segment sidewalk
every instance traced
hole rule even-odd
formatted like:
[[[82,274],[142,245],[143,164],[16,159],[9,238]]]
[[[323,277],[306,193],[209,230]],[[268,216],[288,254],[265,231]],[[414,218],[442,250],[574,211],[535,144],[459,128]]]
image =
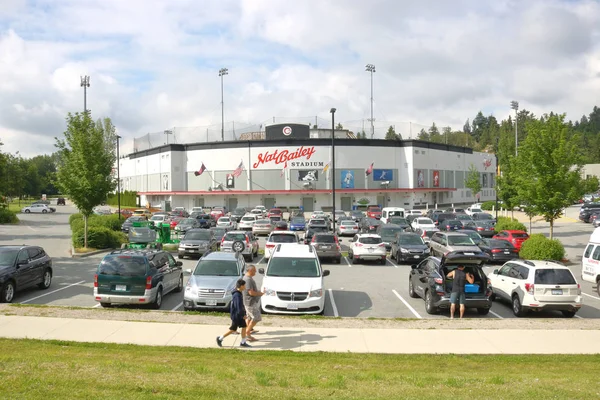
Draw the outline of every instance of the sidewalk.
[[[287,350],[305,352],[333,352],[411,354],[600,354],[600,330],[483,330],[467,329],[459,330],[437,329],[347,329],[283,328],[270,327],[260,327],[251,351],[264,350]],[[121,343],[144,345],[193,347],[200,348],[217,348],[215,338],[226,331],[227,326],[190,324],[158,323],[22,316],[0,316],[0,338],[22,338],[84,342]],[[224,340],[224,347],[235,348],[239,345],[240,335],[232,335]],[[453,337],[461,340],[452,340],[452,346],[446,345]]]

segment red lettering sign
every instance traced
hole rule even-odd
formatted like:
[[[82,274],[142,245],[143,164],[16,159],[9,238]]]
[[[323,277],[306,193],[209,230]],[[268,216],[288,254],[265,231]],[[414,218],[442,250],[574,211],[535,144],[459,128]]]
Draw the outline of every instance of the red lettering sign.
[[[310,160],[311,156],[316,152],[315,147],[306,147],[302,146],[291,152],[288,150],[276,150],[273,152],[268,151],[263,153],[258,153],[258,161],[253,164],[253,168],[257,168],[261,165],[266,163],[273,162],[277,165],[285,163],[285,162],[301,158],[306,158],[306,160]]]

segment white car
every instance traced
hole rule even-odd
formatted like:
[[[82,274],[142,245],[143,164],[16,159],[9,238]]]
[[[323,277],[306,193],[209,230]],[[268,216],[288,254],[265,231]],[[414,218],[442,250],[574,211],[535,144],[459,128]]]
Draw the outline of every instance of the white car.
[[[267,261],[271,256],[272,252],[279,243],[299,243],[300,239],[297,233],[292,231],[274,231],[269,234],[265,246],[264,257]]]
[[[266,216],[266,212],[267,211],[256,208],[254,209],[252,209],[248,214],[254,215],[259,219],[261,219],[265,217]]]
[[[385,244],[380,236],[375,234],[357,234],[351,239],[348,254],[348,258],[352,264],[362,260],[378,261],[383,265],[385,265],[387,261],[386,257],[387,253]]]
[[[420,216],[423,215],[422,211],[420,210],[416,210],[412,209],[414,210],[407,210],[405,213],[406,216],[411,215],[416,215]]]
[[[322,314],[324,310],[325,298],[324,277],[329,275],[330,271],[322,269],[314,247],[310,245],[283,243],[276,246],[265,270],[261,267],[258,272],[265,275],[262,281],[262,289],[265,293],[261,298],[261,307],[264,313],[289,314]]]
[[[313,211],[313,213],[311,215],[310,219],[321,219],[325,217],[325,215],[324,211]]]
[[[252,230],[254,223],[259,219],[256,215],[250,214],[246,214],[241,218],[239,223],[237,229],[242,230]]]
[[[484,211],[479,207],[475,207],[471,206],[466,209],[465,212],[467,215],[471,216],[475,213],[483,213]]]
[[[429,218],[420,217],[414,219],[411,224],[412,229],[415,230],[419,229],[424,230],[429,230],[436,229],[435,223]]]
[[[32,205],[22,208],[21,212],[24,213],[52,213],[56,211],[56,209],[48,206],[44,204],[32,204]]]
[[[151,222],[152,220],[155,224],[162,223],[166,222],[168,215],[164,214],[156,214],[158,215],[153,215],[150,219]]]
[[[216,227],[225,228],[229,230],[233,230],[237,229],[236,226],[236,222],[229,217],[225,216],[226,217],[221,217],[217,220],[216,225]]]
[[[527,311],[558,310],[567,318],[573,318],[582,305],[582,299],[580,286],[569,268],[557,262],[533,260],[513,260],[506,263],[499,269],[495,270],[489,275],[493,296],[496,300],[505,300],[511,303],[514,314],[518,317],[526,316]]]
[[[191,210],[190,214],[194,212],[203,213],[204,213],[204,207],[193,207]]]

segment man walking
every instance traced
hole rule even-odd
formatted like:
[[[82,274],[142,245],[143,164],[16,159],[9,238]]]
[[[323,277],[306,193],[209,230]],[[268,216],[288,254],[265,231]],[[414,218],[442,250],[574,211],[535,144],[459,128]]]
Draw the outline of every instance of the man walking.
[[[467,280],[472,285],[474,281],[474,276],[470,273],[465,273],[465,265],[459,265],[456,269],[447,274],[447,278],[453,279],[452,290],[450,300],[451,304],[450,313],[451,318],[453,320],[456,306],[457,299],[460,304],[460,318],[462,319],[464,314],[465,308],[465,302],[466,298],[465,293],[465,285]]]
[[[215,338],[219,347],[222,347],[222,343],[224,338],[236,332],[239,326],[241,330],[242,339],[240,345],[242,347],[252,347],[246,342],[247,338],[247,330],[245,318],[245,308],[243,302],[243,297],[242,293],[245,288],[245,282],[243,279],[239,279],[236,283],[236,288],[232,293],[232,300],[230,306],[231,325],[228,331],[224,334]]]
[[[243,298],[246,311],[247,322],[248,322],[246,331],[248,340],[252,342],[257,340],[251,335],[255,333],[254,328],[258,322],[262,321],[260,306],[260,297],[263,296],[264,292],[259,292],[256,283],[253,278],[256,274],[256,265],[250,265],[247,269],[244,279],[245,283],[245,289],[243,292]]]

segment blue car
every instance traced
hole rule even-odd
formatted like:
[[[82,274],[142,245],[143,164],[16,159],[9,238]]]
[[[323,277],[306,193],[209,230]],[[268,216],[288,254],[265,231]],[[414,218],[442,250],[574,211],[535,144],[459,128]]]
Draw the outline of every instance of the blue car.
[[[293,218],[291,222],[290,221],[289,229],[292,231],[305,231],[306,227],[306,220],[303,218]]]

